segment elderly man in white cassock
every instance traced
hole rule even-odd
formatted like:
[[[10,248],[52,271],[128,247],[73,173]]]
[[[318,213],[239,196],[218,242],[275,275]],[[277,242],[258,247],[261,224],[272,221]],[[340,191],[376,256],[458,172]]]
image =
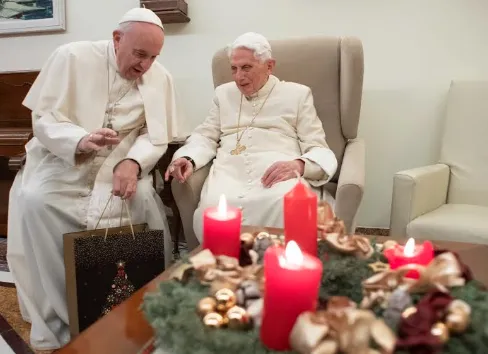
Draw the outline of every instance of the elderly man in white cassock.
[[[234,81],[217,87],[209,114],[202,124],[198,126],[180,149],[174,154],[172,163],[164,175],[167,180],[171,175],[182,183],[186,181],[194,171],[214,160],[202,190],[200,203],[194,215],[194,229],[198,240],[202,240],[203,214],[204,208],[217,205],[223,193],[229,204],[242,208],[243,224],[276,227],[283,227],[283,196],[297,184],[297,172],[318,193],[319,189],[314,188],[326,184],[335,174],[337,167],[336,157],[327,144],[322,124],[315,110],[311,89],[301,84],[282,81],[272,74],[275,64],[269,42],[260,34],[246,33],[236,39],[229,48],[228,52]],[[324,197],[332,206],[335,202],[330,194]]]
[[[51,55],[24,101],[24,105],[31,109],[34,137],[26,146],[26,163],[16,177],[11,190],[8,229],[8,261],[17,289],[21,312],[24,319],[32,324],[30,339],[33,348],[41,350],[52,350],[63,346],[70,340],[67,305],[65,291],[65,271],[63,257],[63,234],[95,228],[110,197],[115,196],[100,221],[100,227],[119,226],[122,199],[128,203],[133,223],[147,222],[150,228],[163,229],[170,239],[162,202],[153,187],[150,172],[165,152],[170,141],[178,137],[176,120],[180,118],[175,99],[175,92],[171,75],[156,59],[162,50],[164,39],[163,25],[158,17],[148,9],[137,8],[129,11],[123,17],[111,40],[91,42],[76,42],[61,46]],[[128,225],[128,217],[124,213],[123,224]],[[171,255],[169,243],[167,249]]]

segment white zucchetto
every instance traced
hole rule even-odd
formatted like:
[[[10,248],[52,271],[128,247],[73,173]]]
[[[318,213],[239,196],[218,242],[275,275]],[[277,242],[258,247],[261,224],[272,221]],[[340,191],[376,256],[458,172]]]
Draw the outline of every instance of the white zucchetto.
[[[246,47],[250,46],[251,47],[259,47],[265,50],[271,51],[271,46],[267,39],[262,35],[258,33],[252,32],[248,32],[241,35],[232,43],[232,47],[235,48],[242,46]]]
[[[145,8],[133,8],[126,13],[121,19],[118,24],[129,22],[144,22],[153,24],[158,26],[164,30],[164,28],[161,20],[152,10]]]

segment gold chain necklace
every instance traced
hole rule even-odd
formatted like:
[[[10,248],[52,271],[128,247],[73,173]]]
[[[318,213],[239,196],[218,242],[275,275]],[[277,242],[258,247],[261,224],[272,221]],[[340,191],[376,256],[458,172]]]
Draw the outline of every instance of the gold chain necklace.
[[[243,99],[243,94],[241,94],[241,98],[238,117],[238,123],[236,137],[236,145],[235,149],[231,150],[231,155],[238,155],[244,151],[245,151],[247,147],[246,146],[241,144],[240,142],[244,134],[247,130],[253,123],[255,119],[259,114],[264,106],[267,100],[271,94],[273,90],[276,85],[276,83],[275,83],[268,94],[260,107],[258,111],[253,117],[250,122],[241,133],[239,137],[240,122],[241,114]]]

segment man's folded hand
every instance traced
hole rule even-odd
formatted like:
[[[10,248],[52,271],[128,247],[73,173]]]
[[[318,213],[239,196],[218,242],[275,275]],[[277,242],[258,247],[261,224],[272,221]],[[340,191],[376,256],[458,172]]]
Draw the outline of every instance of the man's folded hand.
[[[135,194],[137,186],[139,171],[140,169],[139,164],[132,160],[128,159],[119,163],[116,167],[113,176],[113,195],[119,197],[123,199],[128,199]]]
[[[297,172],[301,177],[304,171],[304,161],[300,160],[295,160],[291,161],[283,161],[277,162],[271,165],[265,172],[261,180],[264,187],[269,188],[275,184],[279,182],[285,181],[289,179],[297,177]]]

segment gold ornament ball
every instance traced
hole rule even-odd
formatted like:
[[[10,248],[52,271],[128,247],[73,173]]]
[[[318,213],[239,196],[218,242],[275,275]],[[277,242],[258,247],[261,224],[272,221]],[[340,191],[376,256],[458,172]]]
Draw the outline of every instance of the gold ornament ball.
[[[215,293],[215,297],[217,304],[217,311],[222,313],[226,312],[231,308],[236,305],[236,297],[235,293],[231,290],[226,288],[220,290]]]
[[[218,328],[222,327],[225,323],[223,316],[217,313],[213,312],[210,313],[209,313],[203,318],[203,322],[206,327],[211,328]]]
[[[242,233],[240,237],[241,242],[243,243],[246,248],[252,248],[254,244],[254,238],[252,234],[250,233]]]
[[[228,310],[226,316],[228,320],[228,327],[232,329],[240,329],[240,330],[248,328],[250,325],[251,320],[249,315],[245,309],[236,305]]]
[[[203,317],[210,313],[215,311],[217,307],[217,301],[212,297],[205,297],[199,301],[197,308],[197,311],[200,316]]]
[[[471,308],[469,304],[468,305],[465,301],[458,299],[456,299],[452,301],[449,306],[448,309],[449,312],[460,312],[465,313],[468,317],[471,313]]]
[[[455,311],[447,315],[446,320],[446,325],[449,330],[450,331],[454,333],[460,333],[464,332],[467,328],[469,324],[469,317],[466,313],[459,311]]]
[[[446,343],[449,339],[449,331],[447,327],[444,323],[440,322],[438,322],[433,326],[431,330],[431,334],[437,338],[438,338],[441,343]]]

